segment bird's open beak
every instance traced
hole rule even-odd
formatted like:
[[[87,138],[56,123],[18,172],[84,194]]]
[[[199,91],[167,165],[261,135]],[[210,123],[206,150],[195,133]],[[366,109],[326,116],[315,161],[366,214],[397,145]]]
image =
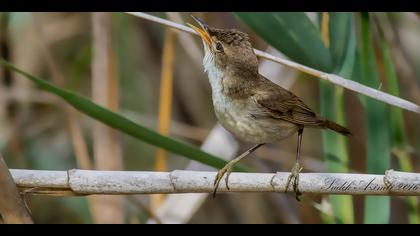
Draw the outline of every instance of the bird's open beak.
[[[200,19],[196,17],[191,15],[192,18],[199,24],[202,29],[199,28],[195,26],[188,23],[186,24],[190,27],[197,32],[208,46],[210,47],[212,43],[212,40],[207,30],[208,29],[208,25],[205,22]]]

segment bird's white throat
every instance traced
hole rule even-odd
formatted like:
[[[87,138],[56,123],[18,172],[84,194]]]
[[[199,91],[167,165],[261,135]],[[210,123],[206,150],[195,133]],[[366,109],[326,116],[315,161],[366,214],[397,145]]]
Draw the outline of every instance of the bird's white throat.
[[[204,42],[204,48],[205,54],[203,60],[203,64],[204,70],[208,75],[210,84],[211,84],[213,94],[221,92],[222,87],[221,82],[221,80],[223,76],[223,71],[222,71],[217,67],[215,63],[215,59],[213,54],[208,47]]]

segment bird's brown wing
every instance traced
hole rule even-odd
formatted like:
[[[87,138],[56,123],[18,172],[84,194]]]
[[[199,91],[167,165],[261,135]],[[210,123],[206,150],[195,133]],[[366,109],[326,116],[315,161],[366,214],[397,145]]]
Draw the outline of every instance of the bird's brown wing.
[[[262,106],[267,114],[274,118],[281,119],[295,124],[307,126],[318,126],[324,121],[318,117],[308,106],[295,95],[291,92],[273,83],[267,79],[260,75],[260,82],[258,87],[255,91],[253,98],[257,105]]]

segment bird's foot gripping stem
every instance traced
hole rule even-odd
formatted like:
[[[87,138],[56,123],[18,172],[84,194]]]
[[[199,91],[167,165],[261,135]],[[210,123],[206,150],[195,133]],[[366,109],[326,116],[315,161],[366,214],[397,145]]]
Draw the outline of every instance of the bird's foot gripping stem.
[[[228,163],[226,166],[219,170],[215,178],[214,183],[213,197],[217,196],[216,195],[217,190],[219,186],[219,184],[224,175],[226,174],[225,179],[225,183],[228,190],[230,189],[229,187],[228,180],[230,175],[232,171],[233,165],[236,163]]]
[[[303,194],[298,191],[299,179],[299,174],[302,169],[302,167],[298,164],[300,163],[296,163],[292,170],[290,175],[289,176],[287,181],[286,186],[285,192],[287,193],[289,188],[289,186],[293,178],[293,190],[296,194],[296,200],[299,201],[300,201],[299,196]]]

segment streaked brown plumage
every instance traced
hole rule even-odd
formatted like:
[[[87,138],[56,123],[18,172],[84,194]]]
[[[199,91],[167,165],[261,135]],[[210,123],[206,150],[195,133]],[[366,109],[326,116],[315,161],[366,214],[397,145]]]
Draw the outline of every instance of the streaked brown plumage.
[[[256,102],[266,109],[270,116],[276,119],[280,119],[297,125],[301,125],[305,127],[318,128],[327,128],[344,135],[349,135],[350,133],[348,129],[342,126],[316,115],[307,105],[291,92],[275,84],[261,75],[259,75],[258,83],[254,89],[255,93],[253,96]]]
[[[267,79],[258,73],[258,61],[247,34],[234,29],[217,29],[209,26],[199,19],[194,17],[202,29],[189,25],[198,32],[203,40],[205,55],[203,62],[205,70],[208,74],[212,90],[212,96],[215,113],[220,123],[229,131],[239,138],[257,145],[230,162],[222,169],[218,173],[215,179],[215,193],[222,177],[226,174],[225,181],[228,189],[228,178],[234,164],[264,144],[278,142],[298,132],[298,140],[296,162],[288,181],[294,180],[294,190],[298,196],[298,180],[300,168],[299,161],[302,135],[304,127],[315,128],[326,128],[347,136],[351,133],[344,127],[317,115],[302,101],[294,94]]]

